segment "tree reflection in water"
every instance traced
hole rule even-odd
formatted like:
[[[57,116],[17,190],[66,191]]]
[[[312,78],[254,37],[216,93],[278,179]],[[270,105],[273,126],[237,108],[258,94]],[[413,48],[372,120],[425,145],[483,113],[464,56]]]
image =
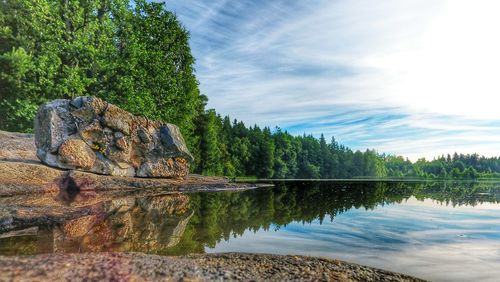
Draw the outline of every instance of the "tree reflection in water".
[[[246,231],[268,230],[272,227],[278,229],[293,221],[305,223],[315,221],[333,220],[339,214],[354,208],[372,209],[383,205],[402,202],[413,196],[418,200],[432,199],[450,206],[468,205],[472,206],[487,202],[498,203],[500,199],[500,188],[496,184],[482,183],[414,183],[392,182],[276,182],[274,188],[264,188],[240,192],[204,192],[185,194],[173,193],[142,197],[122,197],[93,206],[91,215],[64,222],[51,227],[41,225],[36,235],[10,237],[0,239],[0,253],[6,254],[62,252],[132,251],[168,255],[177,255],[195,253],[203,253],[206,247],[213,247],[222,240],[228,240],[232,237],[240,236]]]

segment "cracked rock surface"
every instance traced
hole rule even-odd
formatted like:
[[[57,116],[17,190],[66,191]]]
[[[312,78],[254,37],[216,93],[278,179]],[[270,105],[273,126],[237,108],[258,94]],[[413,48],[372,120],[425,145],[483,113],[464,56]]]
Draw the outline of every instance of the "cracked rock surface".
[[[82,96],[72,100],[58,99],[42,105],[38,110],[35,120],[35,142],[37,150],[36,155],[44,163],[50,166],[66,169],[76,169],[105,175],[126,176],[153,177],[184,178],[189,172],[189,164],[194,159],[188,150],[178,127],[172,124],[149,120],[145,117],[135,116],[128,112],[99,98]]]

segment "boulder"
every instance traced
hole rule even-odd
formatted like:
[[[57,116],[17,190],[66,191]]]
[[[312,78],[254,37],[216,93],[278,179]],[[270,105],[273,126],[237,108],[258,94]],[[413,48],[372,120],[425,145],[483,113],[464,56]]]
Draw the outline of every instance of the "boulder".
[[[75,169],[107,175],[149,177],[185,178],[189,171],[189,164],[193,159],[177,126],[159,121],[152,121],[144,117],[136,116],[118,107],[98,98],[82,96],[71,100],[58,99],[40,106],[35,119],[35,142],[37,150],[37,157],[44,163],[50,166],[66,169]]]
[[[68,166],[78,167],[86,169],[91,169],[96,161],[96,155],[92,149],[83,141],[79,139],[67,139],[59,146],[58,153],[60,162]]]

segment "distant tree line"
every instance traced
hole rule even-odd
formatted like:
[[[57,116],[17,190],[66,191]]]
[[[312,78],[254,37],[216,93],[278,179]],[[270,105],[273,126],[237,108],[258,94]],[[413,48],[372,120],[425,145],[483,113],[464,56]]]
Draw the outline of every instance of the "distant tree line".
[[[274,131],[267,127],[261,128],[255,125],[247,128],[242,121],[232,120],[227,116],[223,118],[213,110],[209,110],[199,117],[200,122],[197,127],[198,133],[201,138],[198,151],[202,153],[195,164],[196,172],[209,175],[244,176],[254,176],[258,178],[326,179],[362,177],[369,178],[448,178],[475,179],[481,177],[500,177],[500,158],[496,157],[488,158],[474,154],[457,154],[442,156],[431,161],[420,159],[414,163],[400,156],[394,156],[377,153],[375,150],[355,151],[339,143],[333,138],[327,142],[322,134],[318,139],[311,135],[293,136],[277,127]]]
[[[414,163],[400,156],[383,156],[388,177],[413,177],[436,178],[461,178],[465,179],[488,178],[500,178],[500,157],[486,157],[475,154],[461,154],[455,153],[452,155],[443,155],[431,161],[420,159]]]
[[[310,135],[294,136],[278,128],[273,132],[267,126],[262,129],[256,125],[247,128],[243,122],[236,120],[232,121],[227,116],[223,118],[210,109],[201,118],[200,133],[201,139],[199,151],[203,153],[195,165],[197,172],[210,175],[245,176],[254,176],[260,178],[348,178],[355,176],[382,177],[386,175],[383,159],[373,150],[368,150],[364,152],[353,151],[337,142],[332,138],[328,143],[323,135],[318,139]]]
[[[475,155],[456,155],[431,161],[420,160],[414,164],[400,157],[380,155],[372,150],[354,151],[333,140],[327,140],[322,136],[318,139],[310,135],[293,136],[285,131],[255,126],[246,127],[243,123],[220,117],[214,110],[206,110],[207,97],[200,93],[194,70],[194,60],[189,45],[189,34],[174,14],[166,10],[163,3],[150,3],[145,0],[0,0],[0,129],[12,131],[30,132],[38,106],[47,101],[84,95],[98,96],[135,114],[174,123],[179,126],[195,159],[191,170],[208,175],[251,176],[263,178],[435,177],[456,178],[499,177],[500,161],[496,158],[486,158]]]

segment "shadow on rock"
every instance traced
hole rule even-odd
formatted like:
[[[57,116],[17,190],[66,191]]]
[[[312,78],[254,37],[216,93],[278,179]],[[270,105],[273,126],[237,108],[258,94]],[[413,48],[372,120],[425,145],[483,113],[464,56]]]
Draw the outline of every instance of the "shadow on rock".
[[[63,177],[59,178],[54,181],[59,188],[59,192],[55,199],[60,202],[64,203],[66,205],[70,205],[71,203],[80,201],[86,198],[95,196],[95,190],[97,186],[95,182],[89,179],[75,179],[72,175],[71,177],[71,172],[67,172]]]

